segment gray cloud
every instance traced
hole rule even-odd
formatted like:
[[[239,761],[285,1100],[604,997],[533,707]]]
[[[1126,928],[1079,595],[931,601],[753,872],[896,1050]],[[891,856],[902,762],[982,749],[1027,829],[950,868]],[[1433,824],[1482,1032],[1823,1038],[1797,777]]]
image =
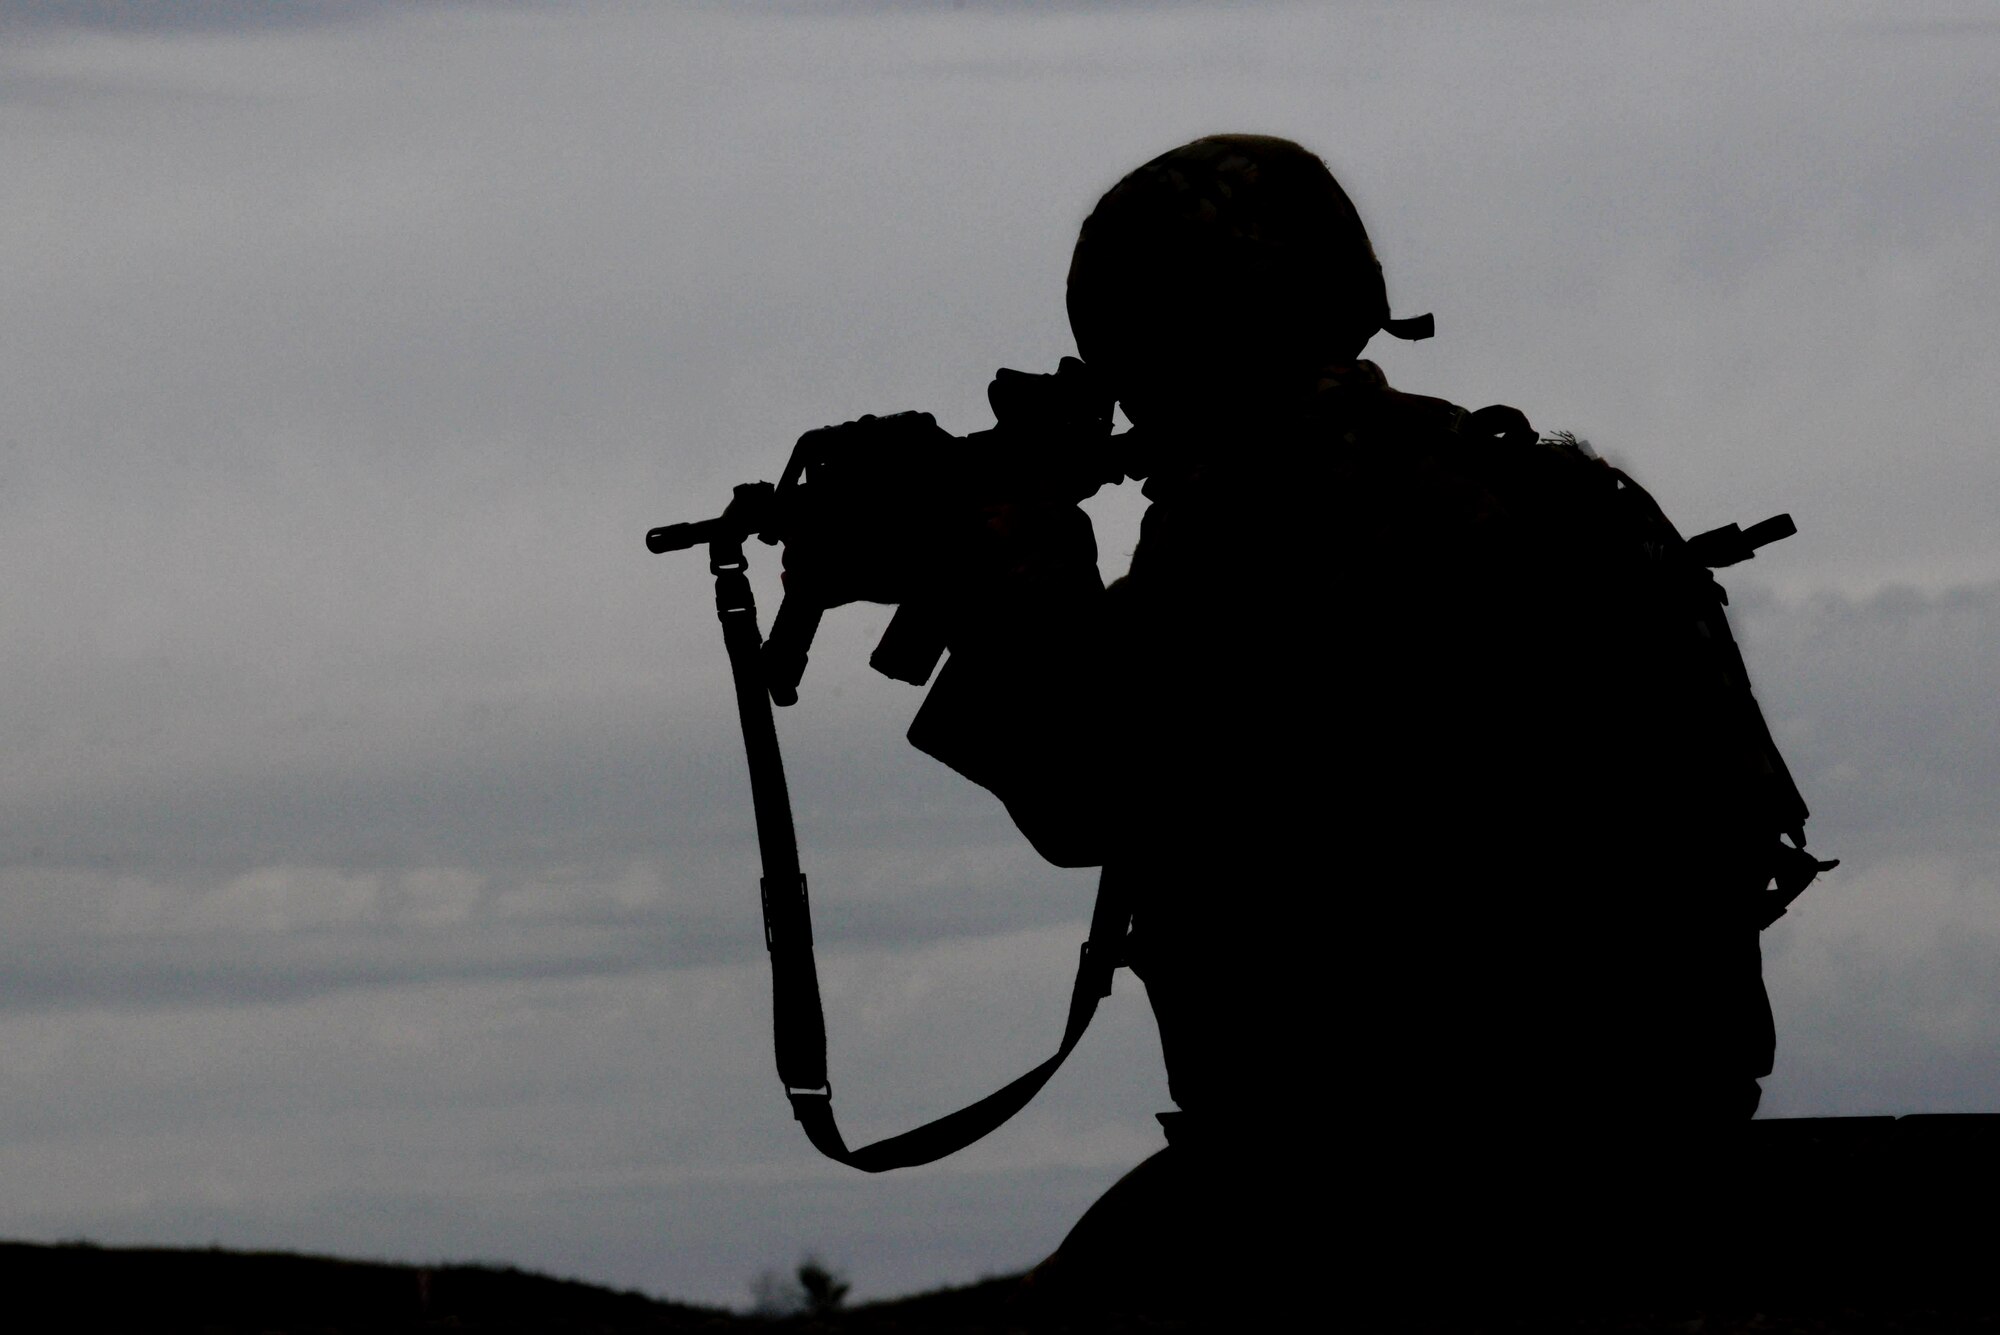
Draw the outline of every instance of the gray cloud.
[[[1122,986],[1086,1043],[1091,1077],[1061,1076],[1062,1094],[954,1164],[873,1182],[858,1216],[852,1176],[799,1149],[769,1062],[762,967],[749,965],[610,977],[405,985],[319,997],[310,1003],[258,1002],[119,1015],[84,1009],[59,1029],[34,1016],[0,1015],[0,1113],[9,1128],[7,1230],[130,1242],[198,1238],[239,1246],[300,1246],[358,1255],[473,1256],[603,1276],[708,1301],[735,1302],[758,1269],[794,1262],[802,1247],[844,1246],[859,1280],[874,1294],[1030,1263],[1052,1246],[1073,1216],[1150,1145],[1144,1112],[1162,1105],[1157,1048],[1139,995]],[[959,1104],[1042,1058],[1055,1044],[1077,932],[1068,928],[875,954],[829,951],[822,960],[840,1111],[856,1136],[881,1135]]]
[[[1805,1115],[1991,1111],[2000,1101],[2000,1080],[1989,1057],[2000,1010],[1996,963],[2000,958],[2000,871],[1989,854],[1926,851],[1842,866],[1766,936],[1767,974],[1782,1036],[1779,1071],[1767,1082],[1767,1114]]]
[[[2000,584],[1923,591],[1895,584],[1862,598],[1825,592],[1789,601],[1744,580],[1736,615],[1767,712],[1814,810],[1813,847],[1844,860],[1766,935],[1767,974],[1782,1035],[1778,1072],[1767,1083],[1767,1114],[1812,1115],[1987,1110],[2000,1104],[2000,1081],[1987,1058],[2000,1018],[2000,868],[1994,861],[1992,795],[2000,781],[2000,731],[1991,726],[2000,680],[1989,649],[2000,629]]]
[[[43,31],[81,30],[109,33],[155,35],[278,31],[395,16],[406,16],[446,6],[500,10],[520,7],[531,0],[11,0],[0,13],[0,35],[20,35]]]
[[[1884,854],[1942,848],[1965,853],[1982,847],[1992,820],[1990,795],[2000,787],[2000,731],[1992,727],[2000,674],[1990,649],[2000,638],[2000,583],[1926,591],[1893,584],[1863,598],[1825,592],[1787,603],[1754,592],[1738,612],[1764,684],[1760,689],[1804,790],[1813,796],[1821,827]]]
[[[406,866],[374,871],[275,863],[223,878],[147,879],[129,874],[0,872],[0,1011],[49,1011],[82,1006],[131,1009],[293,1002],[344,990],[374,990],[411,984],[614,975],[763,960],[755,861],[740,833],[724,847],[677,857],[666,872],[655,864],[561,866],[488,873],[461,866]],[[1075,921],[1088,911],[1091,882],[1086,874],[1047,869],[1015,839],[935,851],[936,830],[896,847],[820,839],[809,850],[817,942],[828,948],[912,947]]]

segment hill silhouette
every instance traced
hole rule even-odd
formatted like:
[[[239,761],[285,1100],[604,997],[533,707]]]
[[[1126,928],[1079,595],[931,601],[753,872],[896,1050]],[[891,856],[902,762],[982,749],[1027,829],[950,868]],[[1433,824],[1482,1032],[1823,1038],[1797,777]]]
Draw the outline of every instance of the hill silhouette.
[[[1869,1335],[2000,1331],[2000,1301],[1990,1281],[2000,1242],[1991,1203],[2000,1195],[2000,1115],[1778,1119],[1751,1123],[1720,1165],[1737,1189],[1686,1219],[1668,1274],[1684,1283],[1520,1287],[1477,1283],[1479,1257],[1428,1251],[1412,1256],[1423,1282],[1371,1291],[1338,1251],[1337,1231],[1369,1222],[1328,1216],[1328,1254],[1313,1273],[1252,1276],[1330,1329],[1434,1335],[1618,1332],[1622,1335],[1721,1335],[1726,1332]],[[591,1333],[784,1330],[806,1335],[989,1334],[1263,1329],[1255,1320],[1192,1320],[1166,1301],[1153,1317],[1036,1319],[1018,1275],[809,1315],[747,1315],[490,1265],[402,1265],[290,1254],[199,1249],[119,1248],[73,1243],[0,1243],[0,1276],[20,1328],[217,1335],[349,1335],[354,1332]],[[1579,1253],[1544,1258],[1553,1272],[1586,1280],[1592,1268]],[[1610,1237],[1632,1236],[1635,1214],[1601,1229]],[[1517,1221],[1524,1232],[1539,1228],[1530,1210]]]
[[[863,1304],[824,1317],[747,1315],[498,1266],[467,1264],[419,1266],[274,1252],[239,1252],[216,1248],[120,1248],[81,1242],[42,1244],[0,1242],[0,1280],[16,1312],[43,1312],[40,1328],[87,1331],[200,1332],[204,1335],[346,1335],[361,1332],[567,1333],[605,1335],[641,1332],[797,1330],[880,1333],[928,1331],[1000,1332],[1020,1327],[1008,1310],[1018,1275],[883,1302]]]
[[[49,1245],[0,1243],[0,1278],[19,1309],[51,1313],[51,1329],[235,1332],[462,1331],[678,1331],[728,1328],[732,1314],[500,1267],[476,1265],[410,1266],[283,1253],[252,1253],[210,1249],[114,1248],[79,1242]]]
[[[1080,1335],[1084,1332],[1174,1332],[1207,1329],[1258,1330],[1256,1324],[1197,1325],[1171,1319],[1084,1318],[1052,1323],[1035,1321],[1018,1303],[1019,1275],[849,1308],[825,1316],[758,1316],[680,1303],[504,1267],[477,1265],[410,1266],[294,1254],[236,1252],[219,1249],[116,1248],[72,1241],[58,1244],[0,1243],[0,1274],[23,1328],[100,1332],[198,1332],[202,1335],[356,1335],[360,1332],[459,1332],[471,1335],[624,1335],[628,1332],[794,1332],[798,1335]],[[1843,1301],[1707,1310],[1639,1304],[1628,1310],[1581,1313],[1567,1308],[1470,1312],[1461,1305],[1442,1310],[1420,1297],[1400,1308],[1348,1310],[1334,1274],[1289,1277],[1306,1290],[1323,1284],[1327,1329],[1420,1335],[1540,1335],[1545,1332],[1616,1335],[1955,1335],[1959,1332],[2000,1333],[2000,1301],[1856,1305]]]

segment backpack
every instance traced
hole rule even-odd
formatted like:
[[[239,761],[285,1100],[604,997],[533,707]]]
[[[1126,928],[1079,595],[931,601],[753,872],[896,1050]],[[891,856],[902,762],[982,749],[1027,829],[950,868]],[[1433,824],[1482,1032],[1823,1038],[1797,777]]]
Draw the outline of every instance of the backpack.
[[[1818,876],[1838,865],[1838,859],[1821,860],[1805,849],[1808,809],[1757,702],[1746,664],[1726,617],[1728,594],[1712,572],[1752,559],[1757,550],[1798,532],[1790,514],[1777,514],[1745,528],[1733,523],[1684,538],[1650,493],[1627,474],[1596,455],[1588,444],[1567,431],[1540,437],[1518,410],[1500,404],[1469,412],[1447,402],[1389,391],[1398,418],[1413,420],[1445,449],[1511,459],[1515,468],[1563,478],[1563,485],[1588,493],[1582,503],[1600,513],[1615,542],[1630,548],[1650,577],[1662,610],[1672,622],[1662,635],[1682,648],[1689,669],[1710,682],[1709,697],[1736,763],[1746,771],[1752,821],[1766,833],[1754,878],[1762,887],[1744,910],[1761,931],[1775,922]]]

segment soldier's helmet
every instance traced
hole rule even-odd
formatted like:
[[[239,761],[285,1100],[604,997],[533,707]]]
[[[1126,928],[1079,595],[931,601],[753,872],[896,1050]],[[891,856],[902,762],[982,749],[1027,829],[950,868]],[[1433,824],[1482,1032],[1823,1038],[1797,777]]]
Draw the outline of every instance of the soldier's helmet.
[[[1105,374],[1126,403],[1219,406],[1228,399],[1265,395],[1277,386],[1303,383],[1320,367],[1353,360],[1372,336],[1391,322],[1381,268],[1355,207],[1320,158],[1292,141],[1256,135],[1207,136],[1165,153],[1129,174],[1104,195],[1081,228],[1068,277],[1068,310],[1081,356]]]

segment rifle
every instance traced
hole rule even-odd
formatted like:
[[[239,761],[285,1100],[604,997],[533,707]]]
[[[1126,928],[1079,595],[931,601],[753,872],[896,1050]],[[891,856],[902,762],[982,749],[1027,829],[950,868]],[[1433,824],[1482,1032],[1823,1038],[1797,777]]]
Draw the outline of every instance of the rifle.
[[[743,547],[750,536],[772,545],[863,508],[875,513],[913,505],[917,514],[975,512],[979,506],[1023,498],[1081,500],[1123,477],[1110,440],[1112,400],[1075,358],[1065,358],[1052,376],[1001,370],[988,388],[997,426],[959,439],[944,432],[928,414],[904,413],[810,431],[800,438],[777,484],[762,481],[738,485],[726,509],[713,519],[654,528],[646,539],[656,555],[706,543],[745,743],[763,873],[760,883],[766,945],[772,962],[775,1061],[788,1098],[810,1141],[830,1158],[871,1173],[931,1162],[979,1139],[1024,1107],[1073,1049],[1110,987],[1130,917],[1130,902],[1110,874],[1101,883],[1060,1046],[1051,1058],[975,1104],[897,1136],[850,1151],[833,1119],[823,1016],[812,944],[809,904],[771,705],[792,705],[824,607],[809,586],[788,587],[767,641],[760,636]],[[902,603],[869,661],[888,677],[924,685],[946,647],[949,589]]]
[[[771,546],[851,511],[861,514],[928,517],[972,513],[982,505],[1029,498],[1075,503],[1126,477],[1111,439],[1112,400],[1079,359],[1065,357],[1054,374],[1036,375],[1002,368],[988,387],[997,426],[960,438],[945,432],[928,413],[906,412],[821,428],[801,435],[776,485],[760,482],[737,486],[730,504],[717,519],[658,527],[647,534],[647,547],[658,554],[731,537],[739,544],[751,534]],[[923,686],[944,652],[948,607],[932,596],[901,604],[870,657],[871,666],[893,679]],[[788,587],[761,653],[763,676],[775,704],[793,705],[824,607],[812,588]],[[879,540],[857,532],[856,541]]]

